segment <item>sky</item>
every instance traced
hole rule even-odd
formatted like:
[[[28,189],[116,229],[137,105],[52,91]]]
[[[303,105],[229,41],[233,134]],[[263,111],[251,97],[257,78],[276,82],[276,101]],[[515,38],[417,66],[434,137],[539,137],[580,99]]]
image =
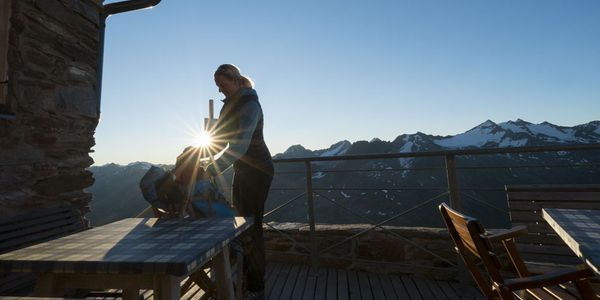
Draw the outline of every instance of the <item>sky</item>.
[[[100,121],[95,133],[96,145],[92,154],[96,165],[111,163],[126,164],[137,161],[173,164],[185,146],[193,144],[194,132],[200,130],[203,118],[208,116],[208,99],[215,99],[215,114],[220,110],[222,96],[214,84],[213,73],[220,64],[233,63],[255,82],[264,114],[264,136],[272,154],[281,153],[292,145],[300,144],[311,150],[324,149],[341,140],[392,140],[399,135],[420,132],[442,136],[462,133],[489,119],[495,122],[522,119],[535,123],[546,121],[563,126],[573,126],[600,119],[600,1],[509,0],[505,1],[430,1],[368,0],[236,1],[163,0],[155,8],[113,15],[107,19]]]

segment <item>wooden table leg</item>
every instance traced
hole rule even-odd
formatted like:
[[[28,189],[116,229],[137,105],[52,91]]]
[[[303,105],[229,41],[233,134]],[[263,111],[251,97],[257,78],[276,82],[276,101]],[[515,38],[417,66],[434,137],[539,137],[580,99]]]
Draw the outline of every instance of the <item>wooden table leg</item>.
[[[156,276],[154,280],[154,299],[180,299],[180,295],[181,291],[180,288],[180,284],[181,278],[167,275],[161,276]]]
[[[229,249],[226,245],[219,254],[214,257],[213,262],[213,269],[214,267],[217,283],[218,299],[234,300],[234,294],[232,277],[230,260],[229,259]]]

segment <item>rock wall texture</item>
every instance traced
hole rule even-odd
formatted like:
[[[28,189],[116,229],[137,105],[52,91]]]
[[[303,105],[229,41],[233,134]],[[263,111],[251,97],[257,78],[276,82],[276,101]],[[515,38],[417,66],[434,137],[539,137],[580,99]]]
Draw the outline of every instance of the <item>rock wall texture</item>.
[[[432,278],[455,280],[461,276],[469,275],[458,272],[457,268],[448,263],[457,264],[458,257],[454,249],[454,245],[446,229],[438,228],[403,227],[385,227],[388,231],[378,228],[359,235],[373,225],[352,224],[354,225],[317,225],[315,235],[320,255],[319,266],[324,268],[331,267],[379,273],[410,274],[425,276]],[[267,260],[271,262],[296,263],[310,264],[310,258],[305,248],[311,249],[309,224],[283,223],[274,226],[277,230],[265,226],[265,244],[267,252]],[[323,250],[354,235],[358,235],[349,241],[345,242],[326,251]],[[293,238],[297,243],[292,242],[289,238]],[[279,232],[285,233],[286,237]]]
[[[86,170],[93,162],[89,154],[94,143],[93,135],[99,119],[99,83],[97,73],[99,58],[99,6],[96,0],[13,0],[10,23],[8,59],[8,100],[15,119],[0,119],[0,218],[32,210],[55,206],[72,206],[84,213],[89,210],[90,195],[82,190],[93,184],[92,174]]]

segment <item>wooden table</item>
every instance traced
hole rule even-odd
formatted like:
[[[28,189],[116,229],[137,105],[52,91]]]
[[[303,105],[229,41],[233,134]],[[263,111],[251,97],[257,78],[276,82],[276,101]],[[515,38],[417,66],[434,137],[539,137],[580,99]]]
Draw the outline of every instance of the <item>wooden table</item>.
[[[544,208],[542,211],[542,216],[548,223],[574,252],[577,255],[582,259],[599,275],[600,265],[600,210],[561,209],[554,209]]]
[[[228,247],[230,241],[251,226],[253,220],[240,217],[218,218],[174,220],[161,220],[154,218],[130,218],[65,237],[0,255],[0,270],[12,272],[38,272],[38,281],[34,295],[39,296],[61,296],[65,288],[110,289],[123,289],[123,299],[138,299],[140,289],[154,289],[155,299],[180,299],[180,283],[184,278],[197,271],[212,258],[217,278],[217,286],[221,299],[233,299],[233,292]]]

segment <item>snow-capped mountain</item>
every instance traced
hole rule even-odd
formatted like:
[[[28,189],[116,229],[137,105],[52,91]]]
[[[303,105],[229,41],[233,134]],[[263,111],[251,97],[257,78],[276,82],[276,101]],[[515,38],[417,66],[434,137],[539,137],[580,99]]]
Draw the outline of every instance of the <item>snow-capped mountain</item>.
[[[381,221],[435,196],[447,187],[444,157],[404,157],[396,159],[385,159],[313,162],[312,184],[322,198],[340,202],[372,219]],[[490,226],[501,227],[509,226],[508,214],[499,212],[506,209],[506,198],[503,192],[504,186],[509,184],[564,183],[600,183],[600,170],[592,164],[600,162],[600,151],[562,152],[548,153],[530,153],[457,157],[458,177],[458,182],[461,189],[461,208],[488,222]],[[289,158],[288,154],[293,153],[295,157],[308,157],[368,154],[425,152],[462,149],[517,147],[529,147],[578,144],[600,144],[600,120],[572,127],[560,126],[546,122],[535,124],[520,120],[497,123],[488,120],[465,132],[452,136],[435,136],[420,132],[400,135],[391,142],[375,138],[370,141],[359,141],[352,143],[345,141],[334,144],[328,148],[313,151],[297,145],[274,158]],[[296,186],[301,191],[304,187],[304,165],[276,164],[277,171],[285,171],[286,175],[276,176],[273,187],[288,187]],[[315,202],[315,210],[320,212],[320,222],[347,223],[360,221],[329,201]],[[407,217],[395,220],[395,225],[427,226],[442,226],[438,215],[433,206]],[[305,214],[305,204],[293,203],[287,211],[278,214],[279,220],[300,222]],[[297,191],[272,189],[268,208],[292,197]],[[484,188],[481,192],[471,188]]]
[[[507,121],[498,124],[488,120],[465,132],[452,136],[436,136],[418,132],[414,134],[405,134],[398,136],[391,144],[397,145],[382,152],[376,150],[382,150],[380,143],[389,143],[375,137],[370,142],[360,141],[352,144],[346,140],[334,144],[328,148],[312,151],[300,145],[294,145],[283,153],[276,155],[276,158],[307,157],[322,156],[338,156],[346,154],[350,151],[354,154],[365,153],[378,153],[430,151],[456,149],[520,147],[568,144],[591,144],[600,143],[600,121],[594,121],[584,124],[571,127],[560,126],[545,122],[534,124],[517,118],[517,121]],[[367,149],[351,149],[354,148],[365,148],[365,143],[372,145],[373,151],[364,152]]]

